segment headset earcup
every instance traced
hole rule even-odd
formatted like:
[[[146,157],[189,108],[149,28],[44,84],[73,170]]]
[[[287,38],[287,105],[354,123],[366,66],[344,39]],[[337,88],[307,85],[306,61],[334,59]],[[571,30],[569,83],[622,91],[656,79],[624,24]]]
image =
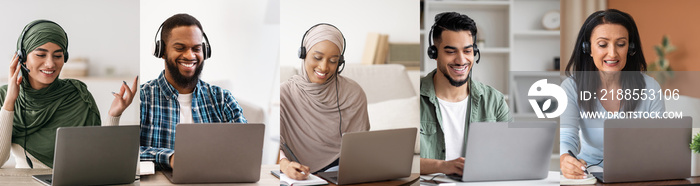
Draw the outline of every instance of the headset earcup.
[[[481,55],[480,57],[480,51],[476,45],[474,45],[474,55],[476,59],[475,62],[477,64],[479,63]]]
[[[430,59],[436,59],[438,55],[437,52],[437,47],[433,45],[429,47],[427,51],[427,54]]]
[[[158,41],[155,41],[154,46],[154,50],[153,55],[158,58],[161,58],[160,51],[160,40],[156,40]]]
[[[17,51],[17,56],[20,63],[26,62],[26,59],[24,55],[24,51],[21,49]]]
[[[344,57],[342,54],[339,58],[338,66],[336,70],[338,72],[335,74],[340,74],[344,69],[345,59],[344,61]],[[342,69],[341,67],[342,65]]]
[[[305,46],[304,48],[303,46],[299,48],[298,53],[298,57],[301,59],[305,59],[306,57],[306,51]]]
[[[210,43],[202,43],[202,44],[204,51],[203,50],[204,56],[204,60],[209,59],[211,56],[211,48],[209,44]]]
[[[634,56],[636,53],[636,46],[634,42],[630,42],[628,50],[628,55],[630,56]]]
[[[66,50],[64,53],[64,63],[68,63],[67,62],[69,58],[69,54]]]
[[[588,42],[584,41],[583,43],[582,41],[582,49],[584,54],[590,54],[590,44]]]

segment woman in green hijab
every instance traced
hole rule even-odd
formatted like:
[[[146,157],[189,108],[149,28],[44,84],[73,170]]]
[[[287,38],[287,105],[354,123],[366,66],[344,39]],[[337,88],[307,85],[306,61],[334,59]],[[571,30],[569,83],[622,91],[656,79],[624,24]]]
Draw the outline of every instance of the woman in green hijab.
[[[0,86],[0,101],[2,105],[0,112],[0,165],[4,164],[9,158],[10,152],[15,158],[17,168],[52,168],[56,131],[58,127],[95,126],[101,126],[100,115],[95,101],[83,82],[73,79],[58,79],[62,68],[68,57],[68,36],[59,24],[46,20],[36,20],[28,24],[23,30],[17,43],[17,51],[11,62],[8,77],[8,85]],[[131,88],[124,82],[119,93],[114,93],[115,99],[110,108],[108,122],[103,125],[118,125],[120,116],[132,101],[136,90],[137,77]]]

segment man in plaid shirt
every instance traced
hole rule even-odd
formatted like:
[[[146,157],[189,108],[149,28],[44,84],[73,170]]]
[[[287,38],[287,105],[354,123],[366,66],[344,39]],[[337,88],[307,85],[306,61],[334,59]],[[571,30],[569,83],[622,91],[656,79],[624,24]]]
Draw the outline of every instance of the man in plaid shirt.
[[[141,160],[154,161],[159,169],[170,168],[174,167],[173,157],[174,153],[175,127],[177,123],[213,123],[220,122],[243,123],[247,122],[243,115],[242,109],[229,91],[207,83],[199,79],[204,61],[211,55],[206,36],[199,21],[195,18],[187,14],[176,14],[165,21],[161,26],[160,39],[157,43],[154,55],[165,60],[166,68],[157,79],[151,80],[141,86],[140,91],[141,108],[140,155]]]

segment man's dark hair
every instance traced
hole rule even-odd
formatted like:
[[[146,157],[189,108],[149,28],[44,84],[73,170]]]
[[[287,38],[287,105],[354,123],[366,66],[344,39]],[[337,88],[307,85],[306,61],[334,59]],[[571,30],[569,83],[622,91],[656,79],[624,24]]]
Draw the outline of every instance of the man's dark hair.
[[[437,42],[441,42],[441,35],[444,30],[448,30],[457,32],[462,31],[470,31],[474,39],[473,43],[477,41],[475,39],[477,32],[476,22],[466,15],[455,12],[444,12],[435,16],[435,24],[433,30],[433,41]]]
[[[202,33],[204,33],[202,26],[198,20],[192,16],[188,14],[180,13],[182,14],[177,14],[170,17],[163,22],[163,24],[161,32],[161,41],[166,42],[170,35],[172,30],[173,29],[180,26],[190,26],[195,25],[199,28]]]

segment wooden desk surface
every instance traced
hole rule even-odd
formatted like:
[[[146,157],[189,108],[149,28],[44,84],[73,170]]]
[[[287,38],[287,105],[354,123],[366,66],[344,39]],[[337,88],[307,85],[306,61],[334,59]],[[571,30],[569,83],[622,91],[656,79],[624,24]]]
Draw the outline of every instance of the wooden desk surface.
[[[32,178],[32,175],[45,174],[52,174],[52,169],[17,169],[11,168],[9,169],[0,169],[0,185],[32,185],[41,186],[42,184]],[[247,185],[253,186],[258,185],[279,185],[279,179],[270,174],[270,171],[275,170],[279,170],[279,165],[262,165],[261,167],[260,180],[256,183],[249,183],[233,184],[231,183],[217,185]],[[141,176],[140,179],[129,185],[173,185],[159,170],[155,174],[151,175]],[[417,183],[419,176],[416,172],[409,177],[385,182],[358,184],[360,186],[383,185],[408,185]],[[186,184],[177,184],[181,186]],[[210,185],[216,185],[218,184],[207,184]],[[334,185],[333,183],[328,185]]]
[[[655,181],[641,182],[637,182],[617,183],[603,183],[599,181],[595,184],[598,185],[616,185],[614,186],[623,185],[680,185],[695,184],[699,184],[700,182],[700,177],[692,177],[690,178],[674,180]]]
[[[388,181],[380,182],[373,182],[367,183],[353,184],[350,186],[377,186],[394,185],[398,186],[413,185],[417,185],[419,184],[418,180],[420,176],[419,173],[413,173],[408,177],[402,178]],[[335,184],[331,183],[326,186],[336,186]]]

